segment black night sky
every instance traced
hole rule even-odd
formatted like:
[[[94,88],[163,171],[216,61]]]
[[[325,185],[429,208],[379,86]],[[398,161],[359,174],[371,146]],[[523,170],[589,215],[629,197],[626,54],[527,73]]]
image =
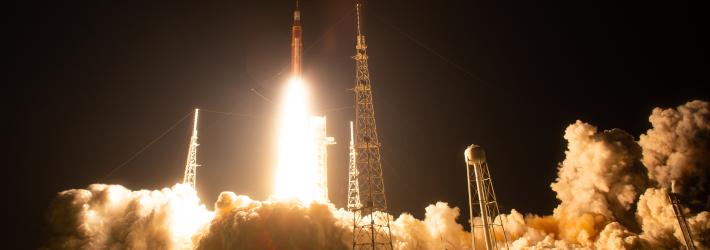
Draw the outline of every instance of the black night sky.
[[[653,107],[675,107],[693,99],[710,100],[710,92],[701,75],[707,73],[707,61],[700,63],[699,27],[693,24],[687,2],[650,3],[538,1],[523,4],[505,1],[393,1],[365,1],[364,18],[379,135],[381,140],[387,198],[391,213],[410,212],[421,219],[426,206],[440,200],[462,209],[461,223],[465,222],[468,210],[463,149],[472,142],[485,147],[500,206],[505,213],[514,208],[523,213],[551,214],[558,201],[548,185],[555,179],[558,162],[563,160],[566,143],[562,137],[566,126],[578,119],[605,129],[620,128],[637,137],[649,128],[648,117]],[[98,1],[38,3],[16,6],[12,25],[17,34],[11,37],[15,57],[13,77],[6,81],[4,110],[9,110],[11,165],[4,165],[13,199],[5,202],[16,225],[10,235],[22,249],[38,247],[44,239],[44,216],[55,193],[100,182],[124,185],[130,189],[157,189],[170,186],[182,180],[190,130],[189,118],[176,124],[194,108],[231,113],[203,112],[200,128],[198,191],[204,203],[211,207],[220,191],[230,191],[265,200],[273,188],[276,105],[253,93],[252,88],[276,103],[288,73],[292,0],[200,3]],[[306,1],[301,2],[304,43],[304,76],[313,92],[313,109],[328,116],[328,132],[339,143],[329,148],[329,184],[331,200],[340,208],[346,203],[348,123],[354,116],[352,87],[354,83],[354,1]],[[149,143],[149,147],[122,166]]]

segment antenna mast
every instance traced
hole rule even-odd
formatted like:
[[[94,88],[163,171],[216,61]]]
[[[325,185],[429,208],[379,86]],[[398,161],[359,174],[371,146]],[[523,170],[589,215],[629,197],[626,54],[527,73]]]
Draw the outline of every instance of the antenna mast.
[[[391,233],[389,225],[389,216],[387,212],[387,208],[380,151],[380,144],[377,134],[370,78],[366,50],[365,37],[362,33],[361,24],[361,2],[357,0],[356,5],[357,28],[356,45],[356,55],[352,57],[356,62],[356,81],[354,89],[356,106],[355,111],[355,125],[354,142],[352,142],[351,159],[349,173],[348,208],[353,214],[353,249],[393,249]]]
[[[198,141],[197,129],[199,109],[195,109],[195,112],[193,128],[186,164],[183,183],[189,185],[193,188],[196,188],[196,170],[198,166],[200,166],[197,162],[197,146],[199,146]]]

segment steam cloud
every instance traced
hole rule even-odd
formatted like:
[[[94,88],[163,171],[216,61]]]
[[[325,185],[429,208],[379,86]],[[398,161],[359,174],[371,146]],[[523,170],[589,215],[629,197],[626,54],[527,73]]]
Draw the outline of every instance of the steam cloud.
[[[643,149],[643,163],[647,167],[649,178],[656,182],[659,187],[669,188],[672,180],[676,181],[677,192],[684,194],[693,199],[692,201],[705,203],[705,210],[710,210],[708,183],[710,176],[710,103],[701,101],[693,101],[674,109],[667,109],[655,108],[649,118],[653,128],[648,130],[647,135],[641,135],[639,143]]]
[[[636,228],[631,207],[641,192],[645,189],[647,180],[640,162],[641,148],[637,145],[632,136],[622,130],[616,129],[599,132],[595,126],[578,121],[567,127],[564,137],[568,142],[568,149],[566,153],[566,159],[560,165],[557,181],[551,185],[561,203],[554,211],[553,216],[559,223],[559,237],[569,242],[589,244],[601,229],[610,222],[615,221]]]
[[[245,196],[238,196],[231,192],[222,192],[215,205],[216,215],[207,232],[197,242],[197,249],[345,249],[347,245],[343,240],[347,233],[347,227],[342,220],[343,211],[336,210],[332,204],[325,204],[313,203],[307,207],[295,201],[289,202],[254,201]]]
[[[692,101],[673,109],[654,109],[649,119],[653,127],[636,142],[633,136],[619,129],[600,131],[593,125],[579,121],[567,126],[564,137],[568,143],[565,159],[559,164],[557,180],[550,185],[560,202],[551,215],[522,214],[514,209],[495,219],[504,224],[511,249],[535,249],[546,248],[569,249],[634,249],[683,248],[683,238],[667,195],[671,180],[675,180],[677,191],[691,202],[685,212],[695,245],[699,249],[710,249],[710,200],[707,189],[710,171],[710,104],[703,101]],[[258,201],[229,192],[222,192],[215,204],[215,211],[207,211],[192,188],[182,185],[151,191],[131,191],[117,185],[94,184],[85,189],[73,189],[59,193],[49,210],[49,233],[46,248],[55,249],[350,249],[352,236],[352,214],[331,204],[314,203],[306,205],[293,201]],[[471,234],[455,221],[460,215],[460,209],[442,202],[425,207],[425,218],[421,220],[406,213],[390,220],[395,249],[471,249]]]
[[[194,232],[198,232],[213,218],[213,213],[207,210],[204,205],[200,205],[195,191],[189,186],[178,184],[171,188],[151,191],[146,190],[132,191],[118,185],[93,184],[87,189],[74,189],[60,192],[53,202],[48,216],[50,235],[47,247],[51,249],[171,249],[189,247]]]

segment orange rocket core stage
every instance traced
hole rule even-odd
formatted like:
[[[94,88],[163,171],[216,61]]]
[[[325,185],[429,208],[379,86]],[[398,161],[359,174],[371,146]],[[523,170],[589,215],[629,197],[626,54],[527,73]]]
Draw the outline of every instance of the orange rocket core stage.
[[[300,11],[298,10],[298,6],[296,6],[296,10],[294,12],[294,19],[292,27],[292,35],[291,66],[291,77],[296,78],[301,78],[301,66],[302,44],[302,31],[300,21]]]

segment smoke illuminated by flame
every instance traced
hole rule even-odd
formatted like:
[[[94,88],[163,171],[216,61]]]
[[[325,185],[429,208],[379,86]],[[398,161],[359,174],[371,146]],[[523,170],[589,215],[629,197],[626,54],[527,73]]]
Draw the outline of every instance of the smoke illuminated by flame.
[[[274,196],[278,199],[294,199],[306,203],[321,199],[322,190],[317,185],[319,179],[317,165],[315,158],[315,144],[309,128],[310,117],[308,109],[308,96],[306,87],[300,78],[293,78],[287,85],[283,99],[279,123],[278,152],[278,158]]]
[[[275,199],[259,201],[231,192],[221,192],[212,212],[203,205],[192,187],[184,184],[158,190],[130,190],[119,185],[94,184],[85,189],[70,189],[57,194],[47,215],[49,238],[42,249],[340,249],[351,249],[353,238],[353,213],[325,201],[317,182],[318,172],[314,152],[316,124],[308,117],[306,87],[299,81],[293,81],[287,86],[280,129],[278,170],[276,174]],[[516,209],[493,220],[505,226],[505,234],[495,234],[499,245],[507,237],[511,249],[684,249],[686,244],[661,178],[655,183],[646,180],[673,174],[688,192],[682,194],[694,202],[707,202],[706,187],[710,165],[706,154],[710,139],[710,102],[692,101],[673,109],[656,108],[650,118],[653,127],[636,142],[633,136],[619,129],[601,130],[590,124],[578,121],[568,126],[563,135],[568,144],[564,160],[559,164],[558,177],[551,186],[560,202],[550,215],[521,214]],[[393,250],[484,248],[482,230],[466,231],[460,222],[460,211],[468,208],[450,207],[447,203],[438,202],[427,207],[424,219],[418,219],[407,213],[389,217]],[[686,207],[687,223],[697,249],[710,249],[710,212],[705,206],[694,211]],[[474,217],[473,222],[480,221],[482,217]],[[476,246],[471,246],[473,236]]]
[[[195,234],[209,222],[213,219],[214,213],[210,212],[205,209],[205,206],[200,204],[200,200],[197,195],[195,190],[188,185],[178,184],[173,188],[178,192],[174,193],[176,197],[171,197],[171,203],[169,203],[170,215],[176,219],[171,219],[169,223],[170,229],[178,247],[188,246],[191,245],[191,237]],[[148,199],[141,199],[142,202],[151,201]]]

